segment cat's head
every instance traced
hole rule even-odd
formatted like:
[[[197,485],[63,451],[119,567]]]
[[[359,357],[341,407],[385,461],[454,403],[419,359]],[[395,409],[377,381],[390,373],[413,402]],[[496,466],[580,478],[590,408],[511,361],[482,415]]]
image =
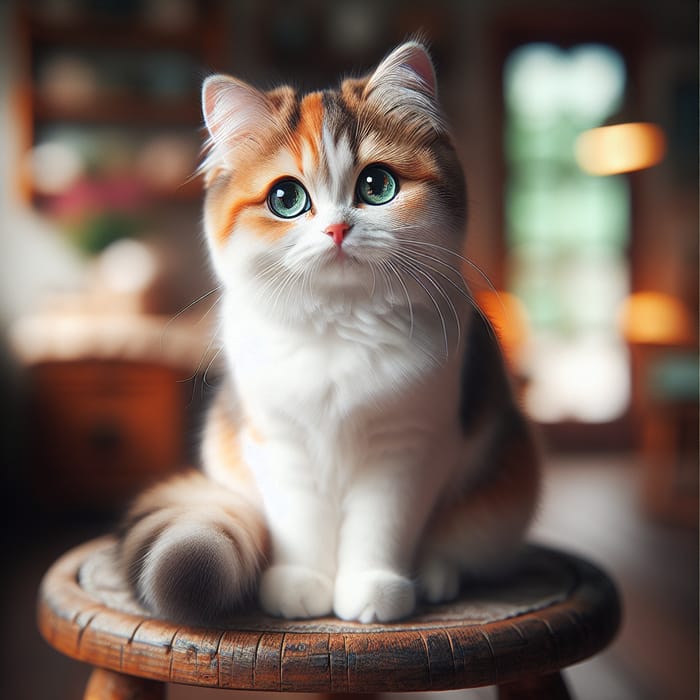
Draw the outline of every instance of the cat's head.
[[[344,80],[338,89],[302,95],[287,86],[264,92],[229,76],[215,75],[205,81],[202,93],[203,112],[210,137],[203,169],[206,183],[205,227],[214,266],[224,284],[269,291],[285,284],[278,295],[298,302],[303,290],[318,303],[333,295],[389,294],[402,287],[414,287],[424,262],[444,273],[439,262],[428,263],[432,257],[454,266],[454,253],[460,251],[465,220],[464,178],[438,103],[435,70],[425,47],[411,40],[395,49],[365,78]]]

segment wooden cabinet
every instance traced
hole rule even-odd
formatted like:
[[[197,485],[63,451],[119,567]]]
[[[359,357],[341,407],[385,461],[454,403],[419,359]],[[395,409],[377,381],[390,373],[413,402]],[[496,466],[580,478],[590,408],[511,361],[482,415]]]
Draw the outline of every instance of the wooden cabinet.
[[[30,430],[34,464],[31,487],[41,502],[57,507],[80,506],[89,508],[118,507],[144,487],[183,466],[186,460],[185,437],[185,399],[183,395],[182,372],[162,365],[119,360],[77,360],[38,363],[29,369],[31,390]]]

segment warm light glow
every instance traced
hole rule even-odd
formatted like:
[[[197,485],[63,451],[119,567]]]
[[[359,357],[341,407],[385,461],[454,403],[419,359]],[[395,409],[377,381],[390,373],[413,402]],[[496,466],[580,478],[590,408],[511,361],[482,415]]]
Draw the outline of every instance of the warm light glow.
[[[477,293],[477,302],[493,326],[498,337],[506,359],[511,366],[517,368],[520,363],[520,354],[529,334],[529,326],[527,312],[523,304],[515,295],[500,290]]]
[[[158,262],[153,252],[143,243],[129,239],[124,239],[111,244],[101,255],[97,261],[97,269],[105,285],[114,292],[129,293],[145,293],[148,288],[155,280],[158,270]]]
[[[657,164],[663,159],[666,149],[666,140],[663,132],[658,126],[648,123],[627,123],[596,128],[585,131],[578,138],[575,145],[575,153],[578,164],[586,172],[593,175],[610,175],[644,169]]]
[[[524,399],[529,414],[536,420],[543,423],[553,423],[570,420],[586,423],[606,423],[619,418],[628,406],[630,392],[628,351],[621,341],[594,331],[570,338],[540,335],[534,341],[529,349],[527,365],[529,381]]]
[[[56,141],[43,143],[36,146],[28,153],[27,162],[35,191],[44,195],[57,195],[66,192],[84,174],[85,166],[78,152],[68,144]]]
[[[692,340],[692,322],[690,314],[684,305],[676,298],[666,294],[648,291],[632,294],[625,300],[621,312],[621,321],[622,331],[627,341],[631,343],[674,344],[684,344]]]

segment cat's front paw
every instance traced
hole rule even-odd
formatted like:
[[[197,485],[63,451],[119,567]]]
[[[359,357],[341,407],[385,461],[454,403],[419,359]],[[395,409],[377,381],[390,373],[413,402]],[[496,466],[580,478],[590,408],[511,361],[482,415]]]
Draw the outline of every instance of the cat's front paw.
[[[290,565],[274,565],[264,572],[261,580],[259,596],[262,607],[269,614],[290,619],[320,617],[332,613],[333,583],[331,578],[323,573],[307,567]]]
[[[410,580],[389,570],[372,570],[353,574],[340,575],[336,582],[334,602],[334,610],[337,616],[345,620],[356,620],[363,623],[380,622],[387,622],[403,618],[411,614],[415,606],[415,588]]]

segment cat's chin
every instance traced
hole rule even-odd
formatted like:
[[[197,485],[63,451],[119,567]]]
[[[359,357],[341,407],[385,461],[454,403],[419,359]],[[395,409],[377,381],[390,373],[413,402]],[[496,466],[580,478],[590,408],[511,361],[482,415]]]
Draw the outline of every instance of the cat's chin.
[[[342,246],[336,246],[331,249],[325,250],[321,258],[322,263],[326,265],[338,267],[345,267],[359,265],[361,261],[358,256],[357,252]]]
[[[371,269],[368,263],[354,253],[340,248],[336,250],[326,252],[321,258],[316,272],[314,276],[333,286],[354,286],[363,282],[366,278],[371,277]]]

